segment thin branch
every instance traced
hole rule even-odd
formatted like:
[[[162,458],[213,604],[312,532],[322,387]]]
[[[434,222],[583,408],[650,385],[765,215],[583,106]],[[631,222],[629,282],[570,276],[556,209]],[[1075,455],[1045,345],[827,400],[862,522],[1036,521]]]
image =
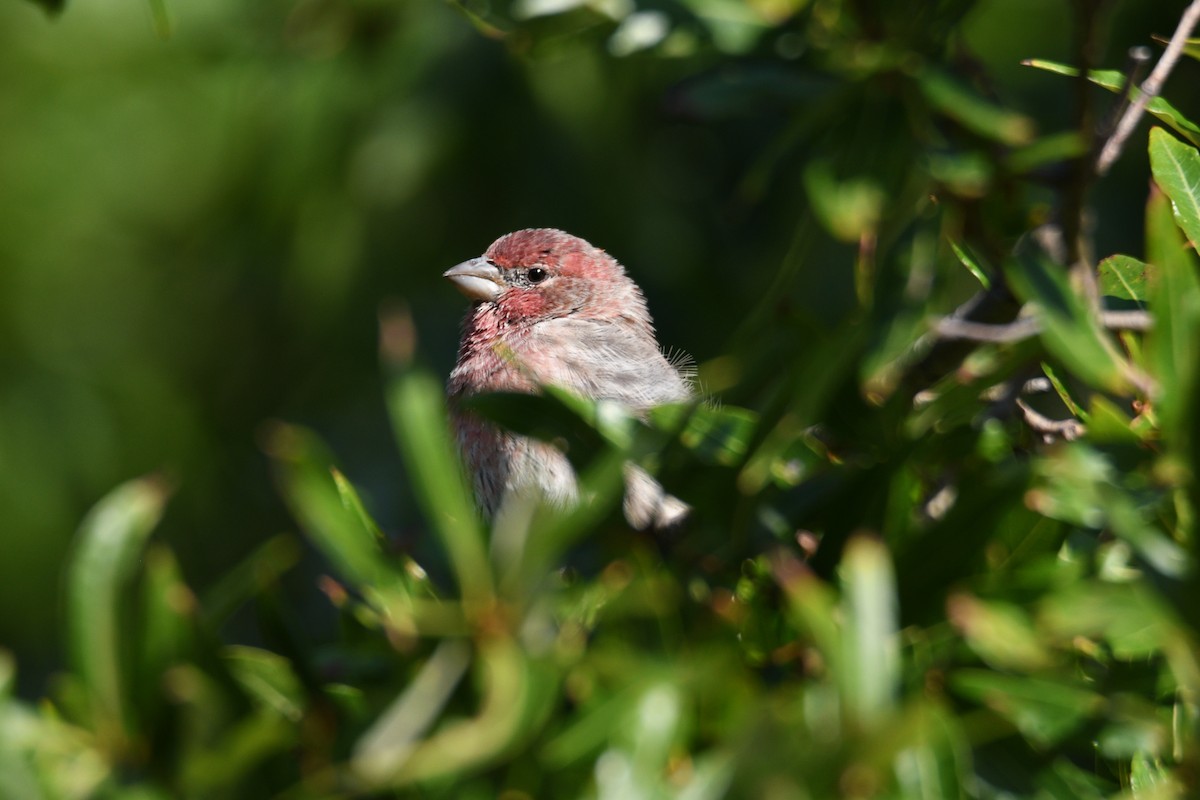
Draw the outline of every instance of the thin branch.
[[[1112,136],[1105,144],[1097,161],[1096,175],[1105,175],[1119,155],[1126,141],[1135,128],[1150,101],[1158,95],[1182,53],[1187,40],[1200,20],[1200,0],[1193,0],[1182,15],[1180,21],[1163,54],[1141,87],[1139,93],[1119,121]]]
[[[1124,76],[1117,103],[1111,108],[1105,121],[1098,130],[1096,146],[1101,147],[1113,134],[1121,118],[1133,101],[1134,90],[1141,81],[1148,65],[1152,58],[1152,51],[1148,46],[1140,45],[1129,48],[1126,65],[1123,71]],[[1099,157],[1098,149],[1095,156]]]
[[[966,340],[984,343],[1006,343],[1020,341],[1038,335],[1043,327],[1036,317],[1024,316],[1008,324],[989,324],[951,317],[942,318],[935,323],[934,330],[939,338],[951,340]],[[1153,318],[1148,312],[1139,310],[1101,311],[1098,319],[1104,328],[1111,330],[1146,331],[1153,327]]]
[[[1037,335],[1041,328],[1040,323],[1032,317],[1023,317],[1006,324],[987,324],[949,317],[938,320],[934,329],[939,338],[950,340],[967,340],[984,343],[1005,343],[1019,341]]]
[[[1074,418],[1058,419],[1052,419],[1043,415],[1032,408],[1024,401],[1018,398],[1015,403],[1021,411],[1025,422],[1036,432],[1042,435],[1044,441],[1048,443],[1057,437],[1070,441],[1078,438],[1086,432],[1086,428],[1083,423]]]

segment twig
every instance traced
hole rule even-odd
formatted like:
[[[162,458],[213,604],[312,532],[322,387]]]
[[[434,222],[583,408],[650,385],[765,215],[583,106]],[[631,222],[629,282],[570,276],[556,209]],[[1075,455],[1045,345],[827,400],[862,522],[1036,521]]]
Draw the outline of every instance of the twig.
[[[1036,411],[1018,397],[1015,404],[1020,408],[1025,422],[1036,432],[1042,434],[1044,441],[1048,443],[1055,437],[1060,437],[1068,441],[1078,438],[1087,431],[1085,425],[1075,418],[1068,418],[1059,420],[1047,417]]]
[[[1118,96],[1118,101],[1110,110],[1105,121],[1099,128],[1094,146],[1100,146],[1112,136],[1119,121],[1132,102],[1134,90],[1143,77],[1146,68],[1152,58],[1152,51],[1148,46],[1140,45],[1129,48],[1123,81]],[[1099,158],[1099,150],[1094,154]]]
[[[985,343],[1008,343],[1030,338],[1040,333],[1043,327],[1036,317],[1025,316],[1006,324],[989,324],[951,317],[941,318],[933,327],[939,339],[966,340]],[[1099,321],[1104,328],[1111,330],[1146,331],[1153,327],[1153,318],[1148,312],[1137,310],[1103,311],[1099,314]]]
[[[1158,96],[1164,83],[1180,57],[1187,39],[1200,20],[1200,0],[1193,0],[1183,13],[1179,23],[1163,54],[1145,81],[1140,86],[1139,93],[1119,121],[1113,134],[1104,145],[1096,164],[1096,175],[1104,176],[1117,158],[1151,100]]]
[[[1006,324],[987,324],[949,317],[938,320],[934,328],[939,338],[950,340],[966,340],[990,343],[1004,343],[1018,341],[1037,335],[1040,331],[1040,323],[1032,317],[1023,317]]]

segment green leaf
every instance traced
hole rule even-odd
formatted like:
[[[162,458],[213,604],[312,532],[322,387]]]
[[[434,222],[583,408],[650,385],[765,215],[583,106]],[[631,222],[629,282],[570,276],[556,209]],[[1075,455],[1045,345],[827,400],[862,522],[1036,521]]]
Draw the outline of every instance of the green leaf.
[[[951,240],[950,245],[958,261],[977,279],[984,289],[989,289],[991,285],[991,279],[987,271],[981,266],[978,258],[971,250],[969,245],[961,245]]]
[[[222,656],[232,675],[246,692],[262,708],[269,709],[281,717],[294,723],[300,720],[306,704],[305,692],[288,659],[269,651],[247,646],[228,646],[222,650]]]
[[[758,422],[758,416],[753,411],[730,406],[712,407],[701,404],[673,404],[654,408],[649,413],[649,420],[652,426],[666,433],[678,433],[681,442],[696,454],[697,458],[703,462],[735,467],[745,457],[748,445]]]
[[[1028,144],[1034,137],[1034,128],[1031,120],[1027,117],[991,102],[947,72],[926,67],[917,76],[917,83],[927,101],[937,110],[979,135],[1010,145]]]
[[[878,722],[894,709],[899,685],[900,660],[895,576],[890,555],[884,543],[876,538],[857,536],[847,543],[839,570],[846,604],[846,626],[842,639],[845,654],[840,675],[844,680],[843,699],[860,724],[867,726]]]
[[[141,588],[142,623],[137,643],[138,661],[133,695],[139,697],[142,709],[156,709],[162,702],[161,686],[164,674],[172,667],[192,654],[196,630],[197,599],[185,583],[177,561],[165,545],[153,544],[146,552],[144,577]]]
[[[162,515],[169,492],[163,482],[156,478],[142,478],[125,483],[104,497],[81,523],[74,555],[69,562],[67,579],[69,652],[74,666],[83,683],[92,717],[91,725],[98,738],[118,752],[129,745],[136,724],[131,715],[129,703],[130,681],[133,676],[129,655],[124,599],[138,572],[146,542]]]
[[[1190,38],[1184,40],[1183,53],[1192,58],[1200,60],[1200,38]],[[1154,34],[1151,38],[1155,41],[1165,46],[1169,43],[1170,39]]]
[[[352,761],[353,773],[370,787],[381,788],[452,776],[487,763],[524,738],[539,725],[558,695],[558,676],[553,667],[531,660],[514,640],[502,636],[479,641],[474,663],[480,670],[482,688],[477,714],[466,719],[457,719],[424,735],[434,725],[469,660],[470,650],[460,641],[444,641],[407,689],[355,745]]]
[[[1192,122],[1162,97],[1157,97],[1150,100],[1146,107],[1148,112],[1196,144],[1200,144],[1200,126]],[[1093,83],[1115,93],[1123,90],[1126,82],[1124,74],[1115,70],[1094,70],[1089,73],[1089,80]],[[1022,62],[1026,65],[1075,78],[1079,73],[1075,67],[1037,59]],[[1135,86],[1131,91],[1131,96],[1135,98],[1139,95]]]
[[[1009,167],[1015,172],[1020,173],[1030,172],[1045,167],[1082,157],[1088,153],[1088,142],[1075,130],[1044,136],[1026,146],[1014,150],[1007,158]]]
[[[301,557],[301,544],[295,536],[282,534],[273,537],[260,545],[240,563],[230,569],[203,595],[202,602],[206,621],[214,627],[219,627],[240,607],[267,589],[276,585],[281,575],[295,566]]]
[[[1102,295],[1136,302],[1143,307],[1147,297],[1147,288],[1150,266],[1134,258],[1123,255],[1115,255],[1102,260],[1098,266],[1099,286]]]
[[[382,590],[404,591],[405,578],[398,565],[383,552],[377,528],[366,514],[352,489],[333,466],[331,457],[317,438],[310,432],[298,427],[279,424],[269,432],[267,448],[275,463],[277,478],[286,501],[308,536],[343,577],[358,586]]]
[[[482,607],[493,594],[493,581],[489,566],[480,517],[451,436],[443,384],[426,370],[412,365],[415,336],[409,315],[399,312],[384,318],[382,325],[383,352],[392,373],[386,389],[387,404],[396,439],[421,508],[449,557],[462,596],[474,607]]]
[[[869,177],[840,177],[835,174],[832,165],[823,161],[811,161],[804,172],[804,185],[814,212],[828,231],[835,237],[843,241],[857,243],[863,236],[872,234],[877,230],[887,198],[883,188]]]
[[[996,601],[987,601],[965,594],[957,594],[948,599],[948,615],[951,622],[964,634],[967,644],[986,662],[997,669],[1031,671],[1047,667],[1051,662],[1051,658],[1024,610],[1017,605]]]
[[[4,649],[0,649],[0,704],[12,696],[15,683],[16,673],[16,663],[11,652]]]
[[[1179,635],[1162,603],[1144,587],[1134,583],[1117,583],[1095,580],[1069,584],[1046,596],[1037,607],[1037,621],[1042,630],[1064,642],[1069,642],[1077,637],[1100,638],[1111,648],[1115,657],[1122,660],[1146,660],[1161,652],[1164,643]]]
[[[1103,706],[1104,697],[1081,687],[1079,683],[1063,680],[1055,680],[1024,675],[1010,675],[982,670],[967,669],[951,673],[950,684],[958,694],[983,703],[1014,724],[1023,735],[1039,745],[1052,745],[1062,740]]]
[[[1051,453],[1035,462],[1035,469],[1044,480],[1039,488],[1027,497],[1027,503],[1046,516],[1097,530],[1107,527],[1133,547],[1138,554],[1162,574],[1175,577],[1185,574],[1188,568],[1186,552],[1155,523],[1149,510],[1138,505],[1120,482],[1122,476],[1107,455],[1083,442],[1074,442]]]
[[[1156,325],[1147,336],[1147,358],[1157,384],[1154,402],[1162,429],[1169,442],[1182,443],[1189,441],[1187,434],[1194,426],[1194,391],[1197,378],[1197,342],[1200,335],[1200,280],[1197,276],[1196,258],[1187,249],[1175,224],[1165,194],[1153,191],[1147,206],[1146,232],[1148,257],[1156,269],[1150,288],[1151,306],[1155,309]]]
[[[1111,340],[1101,328],[1095,315],[1090,312],[1086,304],[1070,287],[1065,269],[1053,263],[1040,252],[1025,252],[1007,262],[1005,272],[1014,291],[1021,300],[1035,304],[1042,327],[1041,339],[1048,351],[1071,369],[1074,374],[1091,385],[1111,391],[1121,391],[1127,388],[1126,367]]]
[[[1172,778],[1170,773],[1164,766],[1160,758],[1148,756],[1145,752],[1139,752],[1132,758],[1130,774],[1130,790],[1135,800],[1142,798],[1169,798],[1178,796],[1181,789]]]
[[[1171,200],[1175,220],[1191,241],[1193,248],[1200,246],[1200,154],[1195,147],[1185,145],[1159,128],[1153,128],[1150,133],[1149,151],[1152,173],[1157,184]]]
[[[1145,106],[1148,112],[1181,134],[1195,144],[1200,145],[1200,126],[1192,122],[1162,97],[1155,97]],[[1094,70],[1089,73],[1089,81],[1113,92],[1122,92],[1126,82],[1124,74],[1115,70]],[[1079,73],[1077,68],[1045,60],[1033,59],[1022,62],[1026,65],[1075,78]],[[1138,91],[1135,86],[1131,92],[1132,97],[1138,97]]]
[[[353,758],[353,770],[370,784],[382,785],[396,779],[408,763],[425,733],[433,726],[470,662],[470,649],[463,641],[449,640],[441,643],[405,690],[357,742]]]

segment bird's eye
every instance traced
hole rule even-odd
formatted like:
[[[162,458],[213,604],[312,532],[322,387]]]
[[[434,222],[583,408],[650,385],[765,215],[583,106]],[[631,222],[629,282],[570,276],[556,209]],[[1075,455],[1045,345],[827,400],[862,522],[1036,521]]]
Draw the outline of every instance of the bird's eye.
[[[548,277],[548,273],[545,269],[538,267],[529,268],[527,275],[528,279],[531,283],[540,283]]]

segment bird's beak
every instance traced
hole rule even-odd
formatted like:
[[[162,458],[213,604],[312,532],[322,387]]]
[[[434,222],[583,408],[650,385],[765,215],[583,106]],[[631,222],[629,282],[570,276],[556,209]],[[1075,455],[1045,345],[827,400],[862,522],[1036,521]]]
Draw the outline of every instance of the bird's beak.
[[[478,257],[455,266],[444,273],[444,277],[450,279],[461,292],[473,300],[486,301],[495,301],[505,288],[499,268],[482,257]]]

